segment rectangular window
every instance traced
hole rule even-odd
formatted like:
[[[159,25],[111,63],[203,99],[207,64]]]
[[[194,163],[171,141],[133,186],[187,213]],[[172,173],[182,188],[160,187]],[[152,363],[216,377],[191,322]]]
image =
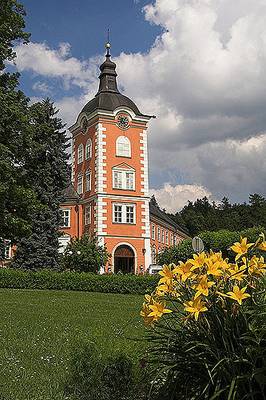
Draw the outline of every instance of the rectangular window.
[[[91,173],[90,171],[86,171],[86,176],[85,174],[86,178],[86,191],[90,191],[91,189]]]
[[[177,238],[175,234],[174,236],[174,246],[176,246],[177,242]]]
[[[113,170],[113,188],[115,189],[134,190],[135,188],[135,172],[131,171]]]
[[[122,223],[122,205],[114,205],[114,222],[118,223]]]
[[[161,240],[161,234],[160,227],[158,227],[157,230],[157,236],[159,243]]]
[[[166,243],[168,246],[168,235],[169,235],[167,230],[166,233]]]
[[[132,172],[126,172],[126,189],[131,190],[135,189],[134,188],[134,173]]]
[[[91,224],[91,205],[87,205],[84,210],[84,224],[87,225]]]
[[[122,172],[120,171],[114,171],[113,176],[114,182],[113,184],[114,188],[118,189],[122,189]]]
[[[152,239],[155,240],[155,227],[156,226],[152,225]]]
[[[113,222],[116,223],[134,224],[135,222],[135,205],[133,204],[113,204]]]
[[[62,217],[61,227],[70,227],[70,209],[61,209],[61,213]]]
[[[134,206],[132,205],[128,206],[126,206],[126,222],[130,224],[133,224],[134,222]]]
[[[162,243],[166,242],[165,241],[165,232],[162,228]]]
[[[77,192],[78,194],[82,194],[83,192],[83,178],[82,174],[79,174],[77,178]]]
[[[171,246],[173,246],[174,242],[174,237],[172,232],[171,234]]]

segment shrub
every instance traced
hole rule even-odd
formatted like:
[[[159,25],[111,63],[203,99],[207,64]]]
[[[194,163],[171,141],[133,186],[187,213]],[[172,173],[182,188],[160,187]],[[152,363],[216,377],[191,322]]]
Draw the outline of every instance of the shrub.
[[[61,265],[63,269],[73,270],[81,272],[98,272],[101,266],[106,264],[107,260],[108,262],[109,255],[105,247],[102,247],[97,244],[96,240],[92,240],[88,235],[84,235],[80,238],[76,238],[70,241],[65,250],[61,260]]]
[[[261,227],[255,227],[240,231],[230,231],[226,230],[212,231],[201,232],[198,236],[202,238],[206,250],[221,251],[224,257],[228,257],[233,261],[233,252],[229,250],[231,243],[236,242],[240,236],[245,237],[251,242],[254,242],[260,233],[266,234],[265,228]],[[191,239],[186,239],[176,246],[174,246],[164,249],[164,251],[159,254],[158,259],[158,263],[161,265],[173,263],[177,264],[180,261],[184,261],[192,257],[193,253],[192,243]]]
[[[265,279],[266,265],[263,257],[255,255],[256,251],[266,251],[266,242],[263,234],[259,239],[253,243],[248,243],[246,238],[234,244],[231,249],[235,254],[235,260],[232,264],[219,253],[201,253],[177,266],[164,266],[158,286],[151,296],[146,295],[141,313],[147,325],[151,326],[146,338],[150,341],[149,358],[155,365],[154,375],[158,378],[153,382],[158,393],[158,399],[187,400],[213,399],[228,400],[266,400],[266,308]]]
[[[186,239],[176,246],[172,246],[168,248],[165,248],[158,256],[158,261],[159,265],[169,264],[172,263],[176,263],[179,261],[184,261],[188,258],[192,256],[193,252],[192,244],[192,240],[190,239]]]
[[[96,292],[134,294],[144,294],[151,291],[155,288],[158,281],[158,276],[142,275],[99,275],[91,273],[68,271],[58,272],[50,270],[32,271],[26,271],[14,269],[0,269],[0,287],[5,288],[28,289],[39,289],[70,290]]]
[[[74,355],[71,361],[65,391],[67,395],[74,395],[76,399],[85,400],[141,400],[146,398],[147,385],[143,376],[141,377],[137,367],[127,356],[120,354],[105,358],[103,356],[93,344],[81,343],[78,349],[74,351]]]

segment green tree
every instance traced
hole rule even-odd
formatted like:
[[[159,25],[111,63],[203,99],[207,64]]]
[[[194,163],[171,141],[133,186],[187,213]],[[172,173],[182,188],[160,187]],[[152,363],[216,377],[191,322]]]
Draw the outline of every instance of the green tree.
[[[68,245],[63,255],[61,263],[63,268],[77,271],[82,272],[98,272],[101,266],[106,264],[107,260],[108,262],[109,255],[105,247],[102,247],[97,244],[96,240],[92,239],[87,235],[83,235],[81,238],[77,238],[72,240]]]
[[[62,122],[57,116],[58,111],[50,100],[46,99],[31,106],[30,109],[32,137],[34,145],[28,158],[25,164],[27,181],[29,182],[34,190],[41,205],[32,215],[32,232],[30,236],[19,241],[13,266],[27,269],[50,268],[54,268],[58,266],[58,232],[61,220],[60,203],[62,200],[62,193],[69,181],[69,170],[67,162],[68,157],[66,150],[69,145]]]
[[[31,223],[30,216],[37,205],[36,197],[26,178],[25,167],[25,163],[28,157],[31,146],[31,138],[29,128],[28,100],[22,92],[18,89],[19,75],[6,72],[5,67],[6,62],[11,60],[16,56],[13,47],[14,43],[21,41],[26,43],[30,35],[24,32],[24,11],[22,6],[14,0],[2,0],[0,6],[0,102],[1,106],[0,121],[0,239],[9,239],[14,243],[20,238],[29,234],[31,230]]]

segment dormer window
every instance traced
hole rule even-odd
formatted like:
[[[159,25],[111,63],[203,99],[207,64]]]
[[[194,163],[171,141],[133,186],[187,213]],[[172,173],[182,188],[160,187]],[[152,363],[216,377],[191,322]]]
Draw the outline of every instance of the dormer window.
[[[83,144],[80,144],[78,147],[78,155],[77,160],[78,164],[82,163],[84,159],[84,151]]]
[[[131,147],[130,140],[125,136],[119,136],[116,141],[116,156],[125,157],[131,157]]]

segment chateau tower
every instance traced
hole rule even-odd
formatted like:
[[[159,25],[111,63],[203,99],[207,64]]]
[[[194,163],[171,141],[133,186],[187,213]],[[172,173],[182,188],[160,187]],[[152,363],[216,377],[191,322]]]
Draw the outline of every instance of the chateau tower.
[[[151,263],[150,224],[149,207],[148,168],[147,135],[147,124],[151,116],[142,114],[132,100],[119,92],[116,79],[116,64],[111,61],[109,42],[106,46],[107,50],[106,59],[100,67],[99,88],[96,96],[85,105],[79,115],[75,124],[71,126],[73,155],[72,164],[72,183],[79,196],[78,207],[78,221],[74,224],[76,231],[71,234],[80,237],[84,232],[95,237],[100,245],[106,245],[108,251],[111,255],[109,264],[105,267],[114,272],[138,272],[146,270]]]

